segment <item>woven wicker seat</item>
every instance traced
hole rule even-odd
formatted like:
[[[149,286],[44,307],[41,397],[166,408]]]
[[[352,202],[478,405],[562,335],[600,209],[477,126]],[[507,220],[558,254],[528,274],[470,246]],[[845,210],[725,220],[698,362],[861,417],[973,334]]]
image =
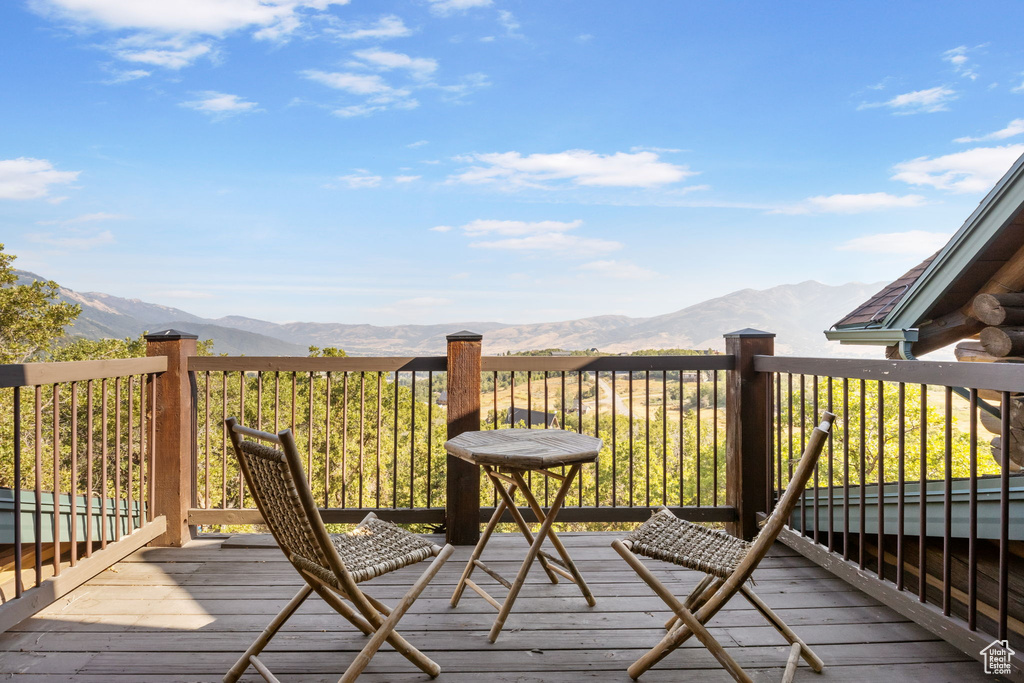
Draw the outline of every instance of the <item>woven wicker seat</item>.
[[[767,621],[781,633],[790,644],[790,651],[783,679],[784,683],[791,681],[801,657],[819,674],[824,663],[754,592],[747,582],[788,521],[812,474],[828,435],[835,416],[825,411],[821,424],[814,429],[786,490],[759,534],[751,543],[722,532],[676,518],[668,509],[661,509],[624,539],[614,541],[611,545],[672,610],[673,616],[665,625],[668,632],[659,643],[630,666],[627,672],[634,680],[694,635],[737,681],[752,680],[704,626],[737,593],[742,594]],[[705,576],[685,599],[681,600],[638,559],[637,555],[665,561],[703,572]]]
[[[232,417],[226,423],[243,474],[259,510],[280,548],[306,583],[225,676],[224,682],[236,681],[251,664],[268,682],[276,680],[258,656],[277,632],[313,591],[335,610],[371,638],[339,680],[354,681],[385,641],[432,678],[440,673],[440,667],[394,631],[398,622],[454,550],[450,544],[442,548],[370,513],[354,530],[344,534],[328,534],[315,504],[290,430],[272,434],[243,427]],[[356,584],[413,564],[432,556],[436,558],[393,610],[363,592]],[[277,445],[279,449],[241,437],[248,437]]]
[[[632,543],[632,552],[654,559],[662,560],[724,578],[731,574],[749,551],[751,543],[735,537],[723,531],[710,528],[679,519],[666,509],[661,509],[646,522],[635,530],[624,540]]]

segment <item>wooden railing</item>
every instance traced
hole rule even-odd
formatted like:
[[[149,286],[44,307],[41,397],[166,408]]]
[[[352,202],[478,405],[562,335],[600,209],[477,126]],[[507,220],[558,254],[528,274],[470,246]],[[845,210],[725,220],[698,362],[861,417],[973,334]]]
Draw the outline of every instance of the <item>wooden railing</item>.
[[[475,468],[444,453],[443,441],[466,430],[559,427],[599,436],[606,443],[596,466],[582,478],[559,520],[568,523],[638,522],[662,504],[690,520],[719,522],[748,539],[785,487],[808,432],[825,408],[839,415],[825,455],[782,541],[968,652],[976,653],[995,637],[1024,647],[1024,612],[1018,578],[1024,574],[1024,477],[1012,462],[1024,463],[1024,368],[1016,365],[774,358],[772,335],[748,330],[726,335],[725,355],[665,357],[481,357],[481,336],[462,332],[449,337],[446,356],[408,358],[308,358],[198,357],[193,334],[161,333],[149,337],[148,360],[0,366],[0,386],[10,392],[10,420],[0,420],[9,511],[11,537],[5,547],[11,585],[4,588],[0,627],[5,628],[145,542],[180,546],[201,526],[258,524],[261,520],[238,474],[222,425],[228,415],[266,431],[291,427],[304,451],[311,485],[328,523],[357,521],[369,511],[399,522],[442,525],[452,543],[473,543],[495,503]],[[531,484],[539,500],[550,494],[539,477]]]
[[[768,495],[776,499],[787,483],[795,460],[821,409],[837,413],[830,443],[783,541],[974,655],[995,639],[1008,640],[1013,647],[1024,646],[1024,611],[1018,577],[1024,574],[1024,481],[1020,465],[1024,460],[1023,405],[1024,367],[1010,364],[831,360],[830,359],[756,357],[755,368],[771,380],[772,463],[768,475]]]
[[[252,524],[262,521],[245,488],[223,425],[227,416],[235,416],[246,426],[271,431],[290,428],[306,456],[305,467],[310,484],[326,522],[357,522],[372,509],[397,522],[441,524],[444,520],[444,468],[445,412],[429,398],[444,388],[445,357],[405,358],[195,357],[188,359],[196,394],[195,491],[189,522],[196,525]]]
[[[450,541],[474,543],[480,521],[488,519],[496,503],[488,489],[482,499],[479,470],[447,456],[442,442],[466,429],[498,429],[516,426],[547,428],[558,426],[600,436],[606,442],[596,467],[580,480],[575,497],[560,514],[561,522],[628,522],[645,520],[653,506],[666,505],[689,519],[733,523],[737,518],[736,505],[730,501],[727,472],[727,376],[735,361],[732,355],[597,357],[481,357],[479,335],[462,334],[450,336],[447,356],[409,358],[189,357],[188,362],[195,408],[194,473],[188,524],[205,526],[248,525],[262,521],[239,475],[223,425],[225,417],[236,416],[249,426],[272,431],[290,427],[305,451],[307,475],[326,522],[358,522],[369,510],[397,522],[445,525]],[[538,499],[548,500],[544,480],[533,482]]]
[[[0,402],[6,415],[0,422],[0,563],[0,632],[43,607],[164,532],[164,518],[157,513],[153,498],[157,483],[155,406],[160,375],[168,369],[165,357],[120,360],[0,365],[0,387],[5,393]]]

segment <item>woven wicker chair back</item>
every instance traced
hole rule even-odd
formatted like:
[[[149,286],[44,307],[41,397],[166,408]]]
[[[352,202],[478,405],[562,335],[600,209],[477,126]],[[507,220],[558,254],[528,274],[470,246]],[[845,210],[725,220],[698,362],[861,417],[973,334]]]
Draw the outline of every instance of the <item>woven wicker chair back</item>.
[[[291,470],[284,452],[252,441],[241,441],[239,457],[244,460],[243,470],[250,490],[271,532],[286,555],[294,554],[310,563],[329,569],[328,559],[322,550],[302,504],[299,486],[309,487],[304,478],[297,481]]]
[[[827,411],[823,413],[821,422],[812,432],[790,481],[785,491],[759,533],[752,542],[747,561],[741,562],[738,568],[740,575],[735,577],[740,584],[746,581],[774,543],[784,527],[789,521],[793,512],[804,493],[829,435],[835,416]]]

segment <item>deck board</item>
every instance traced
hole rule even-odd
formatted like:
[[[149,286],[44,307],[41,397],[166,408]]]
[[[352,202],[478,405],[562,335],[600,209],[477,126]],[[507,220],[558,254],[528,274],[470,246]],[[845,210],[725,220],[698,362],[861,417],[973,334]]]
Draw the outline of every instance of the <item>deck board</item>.
[[[0,637],[0,675],[18,674],[21,682],[216,681],[298,588],[300,581],[278,550],[251,539],[201,539],[182,549],[144,548]],[[444,668],[439,683],[509,682],[629,681],[624,669],[660,637],[668,610],[610,549],[610,534],[562,534],[598,601],[590,609],[572,584],[550,585],[541,571],[533,571],[497,644],[485,639],[496,612],[480,598],[468,592],[456,610],[447,602],[471,548],[459,548],[402,622],[400,631]],[[980,663],[781,545],[773,549],[754,576],[758,592],[827,662],[822,676],[801,665],[797,680],[838,681],[884,680],[890,681],[987,680]],[[314,596],[303,605],[262,658],[285,681],[335,680],[365,640]],[[779,680],[789,648],[742,598],[732,601],[710,624],[711,630],[756,680]],[[707,652],[692,640],[641,678],[651,683],[686,680],[730,681]],[[387,646],[374,659],[363,678],[369,682],[429,681]],[[512,576],[526,548],[521,536],[505,534],[494,537],[485,555],[488,565]],[[409,567],[363,585],[368,592],[388,602],[397,599],[423,568]],[[648,566],[683,593],[696,582],[696,574],[653,561]],[[501,596],[501,587],[486,576],[480,581]],[[262,680],[251,669],[244,681]]]

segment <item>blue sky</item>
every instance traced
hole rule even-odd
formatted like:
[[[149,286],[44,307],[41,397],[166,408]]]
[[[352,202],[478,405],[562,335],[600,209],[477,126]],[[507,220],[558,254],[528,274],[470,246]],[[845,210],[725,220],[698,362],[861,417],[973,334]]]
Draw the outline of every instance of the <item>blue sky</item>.
[[[76,289],[144,299],[212,317],[237,314],[266,319],[385,324],[472,321],[538,322],[604,314],[657,315],[733,291],[815,279],[830,284],[892,280],[943,244],[1024,148],[1024,5],[1013,2],[786,3],[657,1],[359,0],[20,0],[0,3],[0,238],[19,265]]]

